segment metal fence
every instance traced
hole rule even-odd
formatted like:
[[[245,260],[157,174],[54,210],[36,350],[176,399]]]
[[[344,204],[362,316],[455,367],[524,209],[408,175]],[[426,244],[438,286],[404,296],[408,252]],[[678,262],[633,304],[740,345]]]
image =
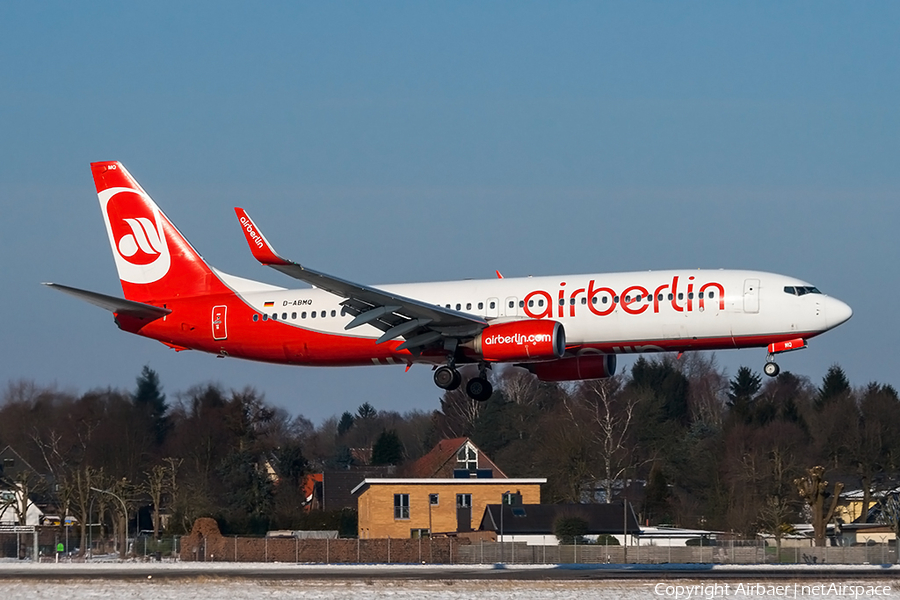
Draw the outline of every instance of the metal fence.
[[[76,529],[62,527],[2,526],[0,530],[0,559],[13,559],[36,562],[79,562],[95,560],[116,560],[119,556],[118,540],[90,536],[82,553],[79,533]],[[179,554],[181,538],[177,536],[155,539],[151,536],[142,536],[128,539],[126,557],[133,560],[176,560]]]
[[[896,545],[883,544],[850,546],[793,547],[778,549],[756,540],[730,540],[711,546],[624,546],[594,544],[580,545],[528,545],[523,542],[480,542],[459,546],[457,559],[460,564],[489,564],[494,563],[529,564],[700,564],[894,564],[898,558]]]

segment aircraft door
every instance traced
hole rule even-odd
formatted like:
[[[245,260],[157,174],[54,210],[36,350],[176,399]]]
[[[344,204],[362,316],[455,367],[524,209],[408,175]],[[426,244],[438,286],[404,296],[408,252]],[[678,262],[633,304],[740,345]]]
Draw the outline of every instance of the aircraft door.
[[[212,313],[212,332],[214,340],[223,340],[227,339],[226,315],[227,311],[227,306],[223,305],[213,306]]]
[[[759,279],[747,279],[744,283],[743,305],[744,305],[744,313],[759,313]]]
[[[504,306],[505,316],[518,316],[518,299],[515,297],[509,297],[505,299]]]

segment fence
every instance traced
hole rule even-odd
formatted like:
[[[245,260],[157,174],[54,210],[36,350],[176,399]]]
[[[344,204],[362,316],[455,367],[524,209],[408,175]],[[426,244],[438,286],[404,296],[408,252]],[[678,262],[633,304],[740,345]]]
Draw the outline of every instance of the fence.
[[[80,532],[77,528],[57,526],[26,526],[22,527],[0,526],[0,559],[16,559],[26,561],[86,561],[118,555],[117,540],[110,538],[100,538],[92,535],[87,538],[84,553],[81,548]],[[160,560],[177,558],[180,551],[180,537],[168,537],[157,540],[148,535],[128,539],[128,557],[133,559]]]
[[[835,546],[782,548],[779,554],[776,548],[755,540],[734,540],[711,546],[634,546],[628,547],[591,544],[558,546],[540,545],[530,546],[523,542],[480,542],[459,547],[456,559],[459,564],[482,564],[499,563],[524,564],[623,564],[628,563],[647,564],[686,563],[719,564],[890,564],[897,562],[897,545],[880,544],[853,546]]]

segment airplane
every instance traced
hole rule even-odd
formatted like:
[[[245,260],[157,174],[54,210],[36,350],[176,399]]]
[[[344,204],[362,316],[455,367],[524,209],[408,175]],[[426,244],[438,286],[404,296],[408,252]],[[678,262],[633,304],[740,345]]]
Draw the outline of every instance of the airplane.
[[[244,209],[234,208],[251,253],[259,262],[312,287],[289,289],[229,275],[208,265],[119,161],[90,164],[124,299],[53,283],[44,284],[112,312],[119,329],[160,341],[176,351],[192,349],[227,357],[303,366],[431,365],[435,384],[446,391],[461,386],[460,365],[477,365],[478,375],[468,380],[465,391],[472,400],[483,401],[493,394],[486,370],[503,363],[524,367],[545,382],[606,378],[615,374],[618,354],[757,348],[768,348],[763,373],[774,378],[780,371],[775,355],[806,348],[808,340],[847,321],[853,314],[848,304],[822,293],[807,281],[773,273],[739,270],[673,270],[511,278],[500,275],[491,279],[366,286],[302,266],[279,255]]]

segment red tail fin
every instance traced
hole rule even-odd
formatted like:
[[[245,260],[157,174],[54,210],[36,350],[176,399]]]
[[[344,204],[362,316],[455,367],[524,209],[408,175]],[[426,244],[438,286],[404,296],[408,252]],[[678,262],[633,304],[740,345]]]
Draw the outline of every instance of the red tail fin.
[[[100,162],[91,164],[92,171],[113,254],[125,296],[129,300],[148,302],[204,294],[220,290],[224,287],[213,272],[148,195],[119,162]]]

